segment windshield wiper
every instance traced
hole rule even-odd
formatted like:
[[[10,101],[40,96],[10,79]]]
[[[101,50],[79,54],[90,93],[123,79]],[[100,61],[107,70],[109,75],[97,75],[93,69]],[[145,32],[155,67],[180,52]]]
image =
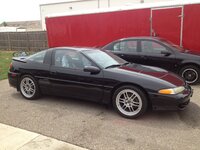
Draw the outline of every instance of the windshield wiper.
[[[109,66],[108,66],[104,69],[117,67],[121,66],[121,64],[114,64]]]
[[[121,65],[125,66],[131,63],[127,62],[126,62],[122,64]]]
[[[105,69],[110,68],[119,67],[120,66],[124,66],[129,64],[129,62],[126,62],[122,64],[114,64],[106,67]]]

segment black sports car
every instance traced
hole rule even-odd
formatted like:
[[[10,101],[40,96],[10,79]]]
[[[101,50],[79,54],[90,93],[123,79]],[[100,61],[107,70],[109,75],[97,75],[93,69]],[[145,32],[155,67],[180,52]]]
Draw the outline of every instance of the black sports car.
[[[168,109],[172,110],[177,109],[183,109],[189,102],[192,95],[192,91],[189,85],[186,84],[184,80],[176,75],[159,68],[128,63],[122,59],[109,52],[105,52],[97,49],[65,47],[58,47],[39,52],[26,58],[13,58],[8,75],[10,85],[16,87],[18,91],[20,91],[23,97],[30,100],[38,98],[42,92],[42,94],[49,94],[62,96],[66,96],[72,98],[76,98],[105,103],[107,104],[112,103],[117,111],[123,116],[129,118],[134,118],[143,114],[146,110],[148,105],[151,105],[154,110],[159,110]]]
[[[184,49],[166,40],[161,38],[151,37],[134,37],[130,38],[126,38],[114,41],[107,45],[102,48],[104,50],[109,50],[120,57],[129,62],[137,63],[145,65],[160,67],[178,74],[184,78],[185,78],[186,82],[190,84],[195,84],[199,82],[200,80],[200,53],[195,53],[188,50],[184,50]]]

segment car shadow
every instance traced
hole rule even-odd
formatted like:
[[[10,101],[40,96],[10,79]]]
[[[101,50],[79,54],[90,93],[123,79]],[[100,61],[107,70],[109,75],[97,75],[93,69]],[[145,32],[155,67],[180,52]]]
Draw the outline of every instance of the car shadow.
[[[139,122],[148,122],[148,123],[144,125],[150,125],[156,127],[173,128],[177,128],[177,126],[182,125],[183,125],[187,128],[196,128],[200,129],[200,107],[196,104],[192,102],[190,102],[190,103],[184,110],[172,111],[156,111],[148,110],[140,119],[139,117]],[[167,126],[165,125],[166,123],[167,125]]]
[[[180,120],[188,126],[189,126],[193,128],[199,128],[200,130],[200,107],[196,104],[192,102],[190,103],[190,107],[184,111],[182,111],[178,112],[178,113]]]
[[[27,101],[19,94],[21,93],[14,93],[13,92],[12,97],[18,100],[23,101],[27,103],[31,103],[40,107],[44,106],[47,107],[48,105],[47,111],[54,111],[54,109],[67,109],[68,111],[81,113],[86,113],[91,115],[91,117],[98,117],[102,120],[106,121],[110,121],[114,124],[126,126],[134,124],[139,124],[143,126],[147,126],[155,128],[161,127],[164,128],[172,128],[170,129],[176,128],[180,125],[181,125],[185,126],[186,130],[188,128],[199,128],[200,130],[200,108],[196,103],[192,102],[187,106],[185,110],[179,111],[153,111],[149,108],[146,113],[142,116],[136,119],[127,119],[122,117],[116,113],[111,105],[105,105],[100,103],[76,99],[72,99],[55,96],[43,96],[39,99],[37,100]],[[51,109],[48,108],[50,107]]]
[[[65,98],[67,97],[53,96],[45,95],[40,97],[39,99],[35,100],[27,100],[21,96],[22,95],[18,92],[19,93],[12,93],[12,97],[17,100],[20,101],[27,103],[30,103],[38,106],[39,107],[45,106],[46,107],[50,107],[52,108],[47,111],[52,111],[59,108],[64,110],[64,109],[72,111],[78,111],[82,113],[86,112],[90,112],[91,109],[91,112],[97,112],[97,114],[105,112],[111,112],[112,110],[110,106],[111,105],[108,105],[96,102],[88,101],[79,99]]]

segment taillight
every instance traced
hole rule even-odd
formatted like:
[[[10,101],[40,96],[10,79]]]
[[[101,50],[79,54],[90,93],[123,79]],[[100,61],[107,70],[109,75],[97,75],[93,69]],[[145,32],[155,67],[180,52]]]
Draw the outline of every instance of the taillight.
[[[13,66],[11,62],[9,68],[11,70]]]

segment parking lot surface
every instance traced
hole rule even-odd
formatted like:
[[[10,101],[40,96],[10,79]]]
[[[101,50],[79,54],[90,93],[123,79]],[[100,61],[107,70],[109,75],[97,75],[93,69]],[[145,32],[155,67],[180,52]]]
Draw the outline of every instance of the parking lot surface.
[[[26,100],[13,88],[9,87],[7,79],[0,82],[0,123],[2,123],[42,134],[83,147],[96,150],[107,149],[111,150],[144,149],[199,149],[200,145],[200,85],[193,86],[194,94],[188,107],[184,111],[172,112],[154,112],[150,110],[143,116],[135,120],[127,119],[120,116],[110,107],[95,103],[58,97],[43,96],[39,100],[31,101]]]

